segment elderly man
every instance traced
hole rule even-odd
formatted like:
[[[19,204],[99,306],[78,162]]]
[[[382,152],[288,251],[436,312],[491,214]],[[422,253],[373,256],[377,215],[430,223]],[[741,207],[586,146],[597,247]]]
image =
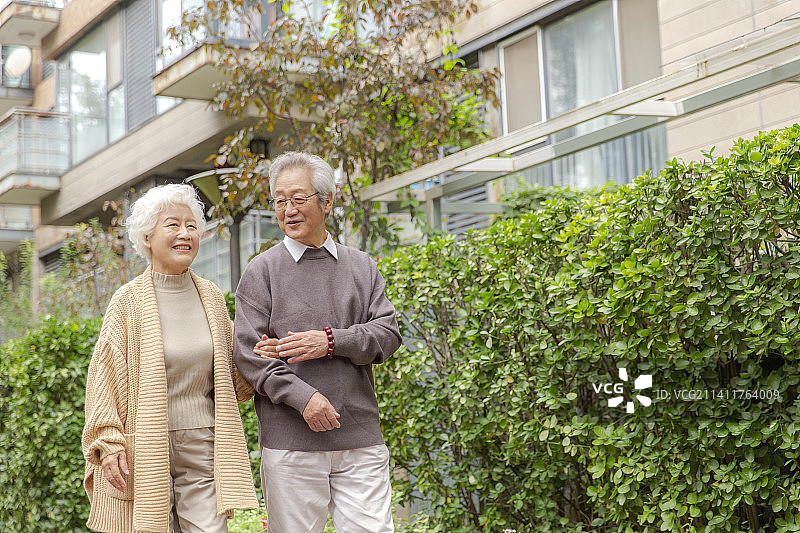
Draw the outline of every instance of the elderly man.
[[[279,225],[285,236],[282,242],[254,258],[246,268],[236,291],[234,362],[256,391],[255,405],[259,423],[262,487],[267,507],[269,533],[323,532],[329,511],[338,533],[377,533],[393,531],[388,450],[381,436],[372,365],[383,362],[399,347],[401,340],[393,306],[384,295],[385,282],[369,255],[334,242],[325,228],[325,217],[332,208],[335,186],[333,170],[322,158],[301,152],[290,152],[277,157],[269,167],[270,187]]]

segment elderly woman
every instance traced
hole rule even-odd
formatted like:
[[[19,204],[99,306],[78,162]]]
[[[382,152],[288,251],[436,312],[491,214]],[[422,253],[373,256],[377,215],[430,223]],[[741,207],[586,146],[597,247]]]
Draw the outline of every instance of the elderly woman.
[[[152,188],[134,204],[125,225],[135,250],[151,263],[143,273],[119,289],[110,301],[89,368],[86,390],[86,418],[81,445],[87,462],[84,483],[91,505],[87,526],[98,531],[120,533],[181,531],[185,533],[225,533],[234,509],[257,507],[246,442],[237,404],[254,394],[232,363],[232,326],[221,291],[211,282],[197,276],[188,268],[196,256],[204,222],[202,205],[191,186],[174,184]]]

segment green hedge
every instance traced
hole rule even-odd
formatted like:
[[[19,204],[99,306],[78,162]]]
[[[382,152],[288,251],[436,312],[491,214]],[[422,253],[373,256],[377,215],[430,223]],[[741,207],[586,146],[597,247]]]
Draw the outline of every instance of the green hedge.
[[[88,515],[88,501],[83,488],[84,462],[81,450],[81,437],[84,419],[84,404],[86,372],[100,324],[99,320],[62,323],[49,319],[23,337],[0,347],[0,488],[0,521],[3,531],[13,533],[50,531],[67,532],[86,531],[85,522]]]
[[[557,195],[535,212],[502,222],[462,240],[447,237],[400,251],[379,261],[389,295],[398,309],[406,345],[376,372],[384,432],[396,466],[408,473],[395,481],[396,496],[432,514],[438,531],[658,531],[798,531],[800,515],[798,389],[800,281],[800,126],[737,142],[728,158],[708,155],[702,162],[670,161],[660,176],[643,175],[632,185],[598,195]],[[640,374],[652,374],[653,388],[638,392],[654,399],[649,407],[633,398],[632,381]],[[603,384],[623,384],[623,404],[612,408]],[[779,393],[780,399],[747,399],[747,391],[761,395]],[[622,383],[618,368],[626,368],[630,379]]]
[[[594,197],[614,192],[618,186],[612,182],[602,187],[594,187],[583,189],[570,188],[553,186],[554,187],[534,186],[524,183],[519,183],[502,197],[505,216],[518,217],[524,214],[539,210],[555,201],[565,201],[571,203],[581,201],[587,197]]]

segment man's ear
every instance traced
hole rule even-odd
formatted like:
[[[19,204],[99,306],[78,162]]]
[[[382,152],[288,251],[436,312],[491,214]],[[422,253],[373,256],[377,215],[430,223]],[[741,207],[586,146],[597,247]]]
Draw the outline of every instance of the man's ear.
[[[325,198],[324,213],[327,214],[332,210],[333,198],[333,193],[328,193]]]

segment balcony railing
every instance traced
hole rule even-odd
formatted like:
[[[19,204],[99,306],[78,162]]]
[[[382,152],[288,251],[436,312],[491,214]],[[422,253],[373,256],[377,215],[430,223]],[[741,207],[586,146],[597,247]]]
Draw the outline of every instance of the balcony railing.
[[[28,206],[4,205],[0,205],[0,230],[25,230],[29,231],[33,229],[33,223],[32,208]]]
[[[16,108],[0,119],[0,203],[35,205],[45,196],[58,189],[60,175],[69,168],[69,118],[68,114]]]
[[[35,6],[38,7],[46,7],[63,8],[66,3],[66,0],[0,0],[0,10],[13,3],[15,4]]]

